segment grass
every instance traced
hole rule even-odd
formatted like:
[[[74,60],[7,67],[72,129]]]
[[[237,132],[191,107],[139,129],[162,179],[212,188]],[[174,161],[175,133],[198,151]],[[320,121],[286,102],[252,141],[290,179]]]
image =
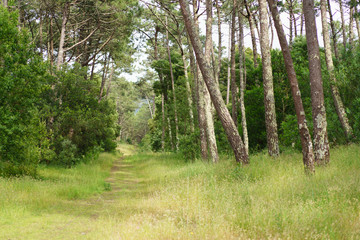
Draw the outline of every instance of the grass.
[[[0,239],[241,239],[360,239],[360,145],[351,145],[332,149],[330,166],[317,168],[315,176],[305,176],[301,160],[301,154],[293,153],[284,154],[277,159],[271,159],[264,152],[251,157],[251,164],[246,167],[237,166],[232,159],[223,156],[220,163],[215,165],[202,162],[187,163],[177,154],[136,154],[116,162],[107,181],[111,184],[112,190],[104,192],[108,187],[103,183],[111,163],[117,156],[104,154],[100,156],[100,164],[82,165],[72,169],[41,168],[42,181],[25,178],[17,179],[0,179]],[[121,149],[125,149],[130,154],[135,150],[122,144]]]

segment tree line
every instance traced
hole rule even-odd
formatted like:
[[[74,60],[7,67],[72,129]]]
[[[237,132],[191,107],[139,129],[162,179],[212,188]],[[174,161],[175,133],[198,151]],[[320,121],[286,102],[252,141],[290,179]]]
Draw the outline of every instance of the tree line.
[[[282,149],[291,148],[302,150],[305,169],[309,172],[315,172],[315,165],[327,165],[330,160],[330,146],[357,141],[359,135],[358,124],[358,84],[356,78],[357,60],[359,53],[359,24],[358,3],[354,1],[325,1],[298,0],[275,1],[271,0],[191,1],[181,0],[177,3],[162,0],[148,1],[143,0],[145,20],[139,30],[147,39],[148,64],[156,71],[158,79],[153,85],[156,106],[155,117],[151,120],[149,137],[145,138],[154,150],[170,150],[183,152],[189,158],[200,157],[217,163],[220,152],[232,151],[237,162],[249,164],[249,153],[267,148],[269,156],[277,157]],[[316,21],[317,14],[320,14],[322,26],[323,48],[320,49]],[[245,48],[244,43],[244,29],[249,29],[253,48]],[[333,8],[339,7],[341,16],[340,21],[334,20]],[[224,57],[223,40],[229,41],[228,57]],[[277,35],[281,50],[272,48],[273,38]],[[229,39],[224,39],[223,29],[224,23],[229,26]],[[201,19],[205,19],[206,29],[202,36],[200,29]],[[213,27],[216,26],[218,37],[214,41]],[[282,22],[280,16],[286,16],[288,22]],[[260,44],[260,55],[257,48]]]
[[[115,94],[124,81],[119,75],[123,71],[128,71],[132,58],[131,35],[140,10],[136,1],[118,1],[74,0],[54,1],[50,0],[12,1],[2,0],[0,8],[0,96],[0,176],[37,175],[37,165],[42,164],[54,164],[69,167],[82,161],[87,161],[100,150],[111,151],[116,148],[115,138],[120,134],[120,111],[119,100]]]

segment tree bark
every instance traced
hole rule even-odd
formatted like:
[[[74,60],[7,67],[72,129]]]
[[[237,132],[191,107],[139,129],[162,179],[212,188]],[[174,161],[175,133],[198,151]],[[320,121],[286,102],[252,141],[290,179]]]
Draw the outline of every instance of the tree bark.
[[[311,173],[315,173],[313,146],[310,134],[308,129],[303,105],[296,75],[294,68],[293,61],[291,55],[289,46],[286,39],[285,33],[281,24],[280,17],[275,0],[268,0],[269,5],[273,18],[282,51],[285,65],[286,69],[294,102],[295,110],[297,118],[299,132],[302,146],[303,162],[306,170]]]
[[[211,154],[212,162],[215,163],[219,161],[216,139],[215,135],[213,117],[211,109],[211,101],[209,92],[204,85],[204,96],[205,108],[207,131],[207,135],[210,153]],[[210,67],[211,63],[212,59],[211,54],[212,47],[213,49],[212,42],[212,19],[213,21],[212,14],[212,0],[206,0],[206,11],[207,15],[206,24],[206,30],[205,53],[205,60]],[[214,77],[215,79],[215,74]]]
[[[253,57],[254,67],[257,68],[258,66],[257,57],[258,59],[257,48],[256,41],[256,37],[254,29],[253,15],[246,0],[244,0],[245,7],[247,12],[247,16],[246,16],[248,20],[249,24],[251,37],[253,49]]]
[[[248,155],[246,154],[242,140],[227,108],[222,98],[221,93],[217,85],[213,76],[212,71],[210,67],[207,63],[202,50],[202,45],[195,27],[194,21],[191,17],[189,8],[188,4],[186,0],[179,0],[182,14],[183,15],[186,28],[194,49],[198,63],[215,108],[224,128],[230,144],[234,152],[236,161],[244,164],[248,164]]]
[[[330,23],[332,35],[333,44],[335,57],[337,59],[339,59],[339,56],[337,42],[337,35],[334,22],[333,20],[333,16],[332,14],[330,0],[327,0],[328,7],[330,19]]]
[[[245,104],[244,100],[246,85],[246,80],[244,75],[245,69],[244,70],[245,63],[244,65],[245,60],[244,47],[244,42],[243,21],[243,16],[241,12],[242,10],[241,5],[239,5],[238,19],[239,25],[239,56],[240,88],[240,96],[239,103],[240,101],[241,120],[243,135],[244,146],[246,154],[248,155],[249,151],[249,146],[248,135],[246,117]]]
[[[56,69],[59,70],[60,70],[61,65],[63,64],[64,54],[64,48],[66,33],[66,26],[68,18],[68,13],[69,3],[65,2],[64,5],[62,13],[62,21],[60,37],[58,52]]]
[[[349,41],[350,49],[353,49],[354,47],[353,43],[354,37],[353,22],[354,24],[354,9],[351,5],[350,8],[350,14],[349,31]]]
[[[346,50],[347,37],[346,36],[346,25],[345,23],[344,14],[342,0],[338,0],[339,4],[339,7],[341,16],[341,20],[342,26],[341,25],[342,30],[343,40],[344,49]]]
[[[175,128],[175,132],[176,144],[175,144],[177,152],[179,149],[179,135],[178,137],[179,131],[178,125],[177,108],[176,95],[175,91],[174,76],[172,66],[172,62],[170,49],[169,38],[169,34],[167,30],[166,31],[167,51],[169,63],[170,71],[171,83],[173,95],[174,106],[174,110]],[[168,17],[165,17],[166,21],[166,26],[168,25],[167,18]]]
[[[107,89],[106,93],[105,97],[106,96],[107,99],[108,97],[110,92],[112,80],[115,70],[115,66],[113,65],[111,69],[110,75],[109,76]]]
[[[329,74],[330,79],[331,91],[335,106],[336,110],[338,116],[344,131],[346,137],[349,141],[352,137],[353,133],[347,117],[343,103],[341,99],[339,91],[336,83],[337,81],[335,76],[334,67],[331,50],[330,38],[328,28],[327,18],[326,13],[327,13],[326,8],[326,0],[321,0],[321,16],[323,33],[323,37],[326,63]]]
[[[303,9],[305,20],[306,35],[308,56],[309,64],[309,71],[311,94],[312,114],[313,118],[314,140],[314,147],[315,161],[319,164],[326,164],[329,162],[330,158],[329,146],[327,134],[327,123],[324,99],[322,78],[320,56],[318,40],[317,35],[317,31],[315,19],[314,4],[314,0],[303,0]]]
[[[273,85],[273,79],[271,61],[271,55],[269,47],[268,17],[267,12],[267,5],[266,0],[259,0],[260,16],[260,23],[261,31],[260,42],[262,57],[262,66],[263,78],[264,96],[265,114],[265,118],[267,137],[267,141],[268,151],[269,155],[275,157],[279,155],[279,143],[278,138],[276,117],[275,102],[274,92]]]
[[[219,81],[220,77],[221,66],[222,52],[222,39],[221,22],[221,18],[220,11],[219,0],[216,0],[217,17],[218,19],[217,23],[218,25],[218,55],[217,72],[217,82]]]
[[[230,91],[231,75],[231,51],[229,50],[231,43],[231,23],[229,23],[229,33],[228,50],[228,60],[227,77],[227,84],[226,101],[226,105],[230,104],[229,103],[230,95]]]
[[[239,91],[236,82],[236,72],[235,68],[236,63],[235,56],[235,35],[236,27],[235,29],[236,23],[236,13],[235,9],[237,9],[237,1],[233,0],[233,5],[234,7],[232,12],[231,25],[231,47],[230,51],[231,59],[230,64],[231,62],[231,84],[232,104],[232,118],[236,126],[238,125],[237,115],[238,115],[237,107],[238,101],[238,97]]]

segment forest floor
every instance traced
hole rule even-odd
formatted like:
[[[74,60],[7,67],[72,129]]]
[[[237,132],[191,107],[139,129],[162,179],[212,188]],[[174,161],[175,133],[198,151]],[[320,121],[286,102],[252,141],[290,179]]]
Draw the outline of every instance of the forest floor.
[[[269,158],[265,152],[252,156],[250,165],[246,167],[237,166],[231,158],[222,156],[220,163],[215,165],[200,161],[188,162],[177,154],[139,153],[133,146],[120,145],[121,154],[101,154],[98,161],[80,165],[70,169],[42,166],[39,171],[41,178],[36,180],[29,178],[0,179],[0,239],[203,239],[360,239],[360,146],[356,145],[344,146],[332,149],[330,166],[317,168],[315,176],[307,176],[302,168],[301,154],[292,152],[284,153],[277,160]]]

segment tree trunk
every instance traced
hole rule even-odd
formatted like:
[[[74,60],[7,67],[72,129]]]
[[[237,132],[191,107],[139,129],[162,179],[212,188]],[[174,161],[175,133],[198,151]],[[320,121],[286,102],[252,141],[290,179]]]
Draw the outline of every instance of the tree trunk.
[[[247,128],[246,115],[244,98],[246,86],[246,80],[244,74],[245,70],[244,66],[245,66],[244,62],[245,62],[244,46],[244,42],[243,21],[243,16],[241,12],[239,11],[242,11],[241,6],[240,4],[239,7],[238,17],[239,21],[239,55],[240,87],[240,96],[239,103],[240,101],[241,120],[243,135],[244,146],[246,154],[248,155],[249,149],[248,133]]]
[[[321,16],[323,33],[323,37],[326,63],[330,78],[331,91],[337,113],[347,139],[351,139],[353,134],[352,129],[349,123],[339,92],[336,82],[337,82],[335,75],[333,61],[332,57],[330,40],[326,12],[326,0],[321,0]]]
[[[222,35],[221,26],[221,18],[220,11],[219,0],[216,0],[217,17],[218,19],[217,23],[218,25],[218,55],[217,72],[217,82],[219,81],[220,77],[221,66],[222,52],[222,38],[221,33]]]
[[[191,65],[194,79],[195,87],[194,85],[195,95],[195,100],[197,108],[198,114],[197,113],[198,119],[199,130],[200,140],[200,144],[201,158],[204,160],[208,158],[207,140],[206,135],[206,124],[204,108],[203,99],[203,91],[201,90],[200,83],[200,82],[204,80],[198,78],[202,78],[201,73],[198,65],[195,59],[193,49],[189,39],[188,40],[189,47],[190,65]]]
[[[238,97],[239,91],[236,82],[236,72],[235,67],[236,63],[235,56],[235,35],[236,27],[235,29],[236,21],[236,12],[234,9],[237,9],[237,1],[233,0],[233,5],[234,7],[232,13],[231,24],[231,47],[230,51],[231,59],[230,64],[231,62],[231,84],[232,104],[232,118],[236,126],[238,125],[237,114],[238,116],[237,105],[238,101]]]
[[[1,1],[3,2],[3,6],[6,8],[8,8],[8,1],[6,0]]]
[[[65,3],[63,8],[62,17],[62,21],[60,37],[58,52],[57,63],[56,69],[59,70],[60,70],[61,65],[63,64],[64,54],[64,48],[66,33],[66,25],[68,17],[68,11],[69,3]]]
[[[294,68],[293,62],[288,44],[286,38],[285,33],[281,24],[280,17],[275,0],[268,0],[269,5],[273,18],[282,51],[284,59],[286,70],[290,84],[292,94],[297,118],[298,126],[302,147],[303,160],[306,170],[312,173],[315,172],[314,163],[314,159],[313,146],[310,134],[308,129],[303,105],[296,75]]]
[[[212,162],[216,163],[219,159],[217,147],[215,134],[214,127],[213,117],[211,109],[211,102],[210,95],[206,87],[204,85],[204,96],[205,108],[207,131],[207,135],[210,153],[211,154]],[[206,11],[207,15],[206,26],[206,31],[205,54],[205,60],[210,67],[211,64],[211,51],[213,47],[212,44],[212,19],[213,21],[212,14],[212,1],[210,0],[206,0]]]
[[[248,155],[246,154],[242,140],[227,108],[222,98],[221,93],[217,85],[213,76],[212,71],[210,67],[207,63],[202,50],[203,47],[200,41],[198,32],[196,30],[194,20],[191,18],[188,4],[186,0],[179,0],[180,4],[181,11],[184,18],[185,25],[193,46],[199,66],[210,94],[213,103],[224,128],[230,144],[234,152],[235,156],[237,162],[241,162],[244,164],[248,164]]]
[[[346,26],[344,17],[344,13],[343,9],[342,0],[338,0],[339,4],[339,7],[341,16],[341,20],[342,26],[341,26],[343,38],[343,43],[345,51],[346,49],[346,44],[347,40],[346,35]]]
[[[311,93],[312,113],[313,118],[314,140],[314,145],[315,161],[320,164],[326,164],[330,161],[329,145],[327,135],[327,123],[324,99],[322,79],[321,71],[321,67],[319,47],[317,35],[317,31],[315,19],[314,4],[314,0],[303,0],[303,9],[305,20],[306,35],[308,56],[309,64],[309,72]]]
[[[260,23],[261,31],[260,42],[262,57],[263,84],[264,88],[265,119],[267,136],[267,141],[268,151],[269,155],[275,157],[279,155],[279,145],[278,138],[276,117],[275,102],[273,84],[273,79],[271,61],[271,55],[269,47],[268,17],[267,12],[267,5],[266,0],[259,0],[260,14]]]
[[[337,35],[333,19],[333,17],[331,9],[330,0],[327,0],[328,7],[330,19],[330,23],[332,35],[333,43],[335,58],[338,59],[339,59],[339,56],[337,44]]]
[[[350,14],[349,31],[349,41],[350,49],[353,49],[354,47],[353,43],[354,37],[353,22],[354,24],[354,9],[351,5],[350,8]]]
[[[177,112],[176,95],[175,91],[174,78],[172,66],[171,54],[170,49],[169,38],[169,34],[167,30],[166,31],[167,51],[169,63],[170,71],[171,83],[173,95],[174,106],[174,110],[175,128],[175,132],[176,144],[175,144],[177,152],[179,149],[179,138],[178,133],[179,135]],[[166,21],[166,26],[168,25],[167,18],[168,17],[165,17]]]
[[[50,64],[50,68],[51,70],[49,71],[52,71],[52,68],[54,64],[54,46],[53,35],[54,37],[53,32],[53,16],[51,16],[50,23],[50,48],[49,52]]]
[[[115,70],[115,66],[113,65],[111,69],[110,75],[109,76],[107,89],[106,94],[106,98],[108,98],[110,92],[112,80]]]
[[[107,55],[107,53],[105,53],[104,65],[103,70],[102,80],[101,83],[99,96],[98,101],[99,104],[101,102],[104,90],[107,77],[108,68],[109,64],[108,63],[110,56]]]
[[[230,64],[231,58],[231,51],[229,50],[231,43],[231,22],[229,25],[229,33],[228,50],[228,60],[227,77],[227,84],[226,101],[226,105],[230,104],[229,103],[230,91],[231,73],[231,62]]]
[[[358,14],[356,18],[355,16],[356,29],[357,27],[358,40],[360,43],[360,30],[359,17],[359,13],[357,7],[356,5],[355,8],[354,7],[356,14]]]
[[[256,41],[256,37],[254,29],[254,26],[253,17],[248,5],[247,1],[245,0],[244,0],[245,6],[247,12],[247,16],[246,16],[248,20],[249,24],[251,37],[253,49],[253,57],[254,67],[257,68],[258,66],[257,57],[258,59],[257,48]]]

